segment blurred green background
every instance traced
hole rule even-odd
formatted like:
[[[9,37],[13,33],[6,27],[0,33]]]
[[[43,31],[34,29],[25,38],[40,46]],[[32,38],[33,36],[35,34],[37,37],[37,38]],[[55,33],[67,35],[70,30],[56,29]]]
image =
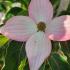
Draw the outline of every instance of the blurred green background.
[[[28,60],[26,54],[25,50],[25,46],[26,42],[19,42],[10,40],[2,35],[0,33],[0,70],[29,70]],[[52,43],[52,52],[49,58],[47,59],[49,60],[45,60],[45,61],[42,65],[40,69],[41,70],[70,70],[70,41],[61,42],[57,41],[51,41]],[[11,18],[12,16],[21,15],[26,15],[24,16],[28,15],[28,6],[30,2],[30,0],[0,0],[0,12],[4,12],[5,14],[4,24],[9,18]],[[54,17],[64,15],[70,15],[70,3],[66,3],[68,4],[66,8],[67,9],[62,9],[60,6],[61,0],[50,0],[53,6],[54,10]],[[14,6],[13,8],[13,4],[15,3],[18,2],[20,3],[20,7],[17,6],[17,7]],[[1,25],[0,26],[5,25],[3,24]]]

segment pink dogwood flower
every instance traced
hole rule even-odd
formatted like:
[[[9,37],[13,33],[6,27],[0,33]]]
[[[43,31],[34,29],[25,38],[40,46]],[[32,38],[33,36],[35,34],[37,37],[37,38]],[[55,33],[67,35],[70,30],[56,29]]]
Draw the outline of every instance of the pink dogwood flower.
[[[30,68],[30,70],[39,70],[40,67],[46,58],[48,58],[49,54],[50,55],[52,47],[51,45],[51,41],[49,40],[60,41],[65,41],[70,39],[70,16],[68,15],[66,15],[54,18],[55,19],[51,19],[53,18],[53,8],[51,2],[48,0],[33,0],[30,2],[29,9],[29,16],[15,16],[8,20],[4,26],[0,28],[0,33],[1,33],[9,38],[13,40],[20,41],[26,41],[26,46],[25,46],[28,59]]]

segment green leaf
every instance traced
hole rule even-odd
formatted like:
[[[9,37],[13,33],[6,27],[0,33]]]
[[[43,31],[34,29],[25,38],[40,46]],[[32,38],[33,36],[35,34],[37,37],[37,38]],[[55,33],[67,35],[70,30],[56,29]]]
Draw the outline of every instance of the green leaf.
[[[2,2],[0,2],[0,12],[5,12],[6,10],[6,8]]]
[[[57,70],[55,69],[60,70],[70,70],[70,66],[67,62],[62,60],[62,56],[61,58],[58,54],[52,54],[51,58],[49,60],[50,65],[52,69],[53,70]]]
[[[6,15],[6,20],[7,20],[14,16],[21,15],[27,15],[28,13],[28,11],[22,10],[24,9],[17,7],[13,7],[15,8],[11,8]]]
[[[1,47],[7,43],[9,39],[2,35],[0,35],[0,47]]]
[[[10,42],[8,46],[6,55],[5,60],[5,68],[4,66],[3,70],[18,70],[18,66],[20,61],[19,57],[20,59],[20,49],[22,45],[23,44],[15,41],[11,41],[13,42]]]
[[[52,2],[54,13],[53,11],[54,14],[54,18],[56,16],[57,12],[60,2],[60,0],[51,0],[51,4]]]
[[[22,60],[18,68],[18,70],[23,70],[26,64],[26,58]]]
[[[70,2],[70,0],[61,0],[60,3],[57,13],[58,16],[60,13],[60,12],[65,11],[66,11]]]

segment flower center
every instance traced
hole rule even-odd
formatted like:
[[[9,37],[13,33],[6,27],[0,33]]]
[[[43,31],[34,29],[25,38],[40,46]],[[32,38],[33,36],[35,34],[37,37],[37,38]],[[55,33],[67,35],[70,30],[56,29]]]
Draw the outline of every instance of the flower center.
[[[46,26],[44,22],[39,22],[37,25],[38,31],[42,31],[45,32]]]

